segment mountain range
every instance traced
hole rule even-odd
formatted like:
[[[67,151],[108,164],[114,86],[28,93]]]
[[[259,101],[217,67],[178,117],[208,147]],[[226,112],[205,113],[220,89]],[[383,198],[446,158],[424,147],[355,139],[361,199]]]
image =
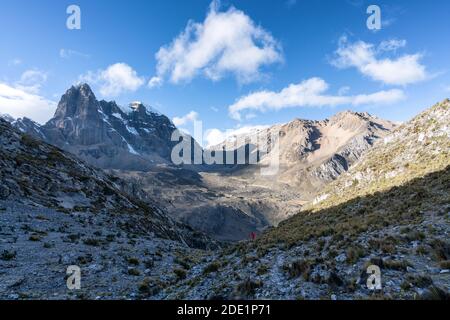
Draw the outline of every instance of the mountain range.
[[[88,84],[82,84],[77,86],[72,86],[61,98],[53,118],[41,126],[29,119],[25,118],[11,122],[20,130],[70,152],[82,159],[100,168],[111,169],[146,170],[156,163],[169,163],[172,149],[176,142],[171,141],[172,134],[176,129],[172,122],[166,117],[150,107],[138,102],[132,102],[125,108],[121,108],[114,102],[98,101]]]
[[[397,125],[369,114],[345,111],[323,121],[297,120],[252,132],[242,137],[232,137],[209,150],[234,156],[243,149],[247,160],[255,152],[257,163],[188,166],[172,164],[170,155],[175,142],[170,138],[177,129],[167,117],[137,101],[122,108],[114,102],[98,101],[88,84],[70,87],[62,97],[53,118],[42,126],[27,118],[15,119],[2,114],[0,121],[0,275],[0,298],[13,299],[40,298],[99,299],[322,299],[392,298],[397,299],[438,298],[448,300],[450,257],[449,231],[450,195],[450,100],[444,100],[404,124]],[[78,265],[83,268],[84,290],[77,292],[68,292],[65,285],[65,266]],[[382,270],[383,291],[373,292],[366,287],[367,269],[371,264]],[[259,174],[275,155],[279,160],[279,170],[269,177]]]
[[[114,174],[131,181],[142,189],[173,217],[220,240],[239,240],[247,238],[251,232],[259,232],[270,226],[276,225],[296,212],[301,205],[313,198],[318,190],[344,172],[368,150],[376,140],[384,137],[396,126],[392,123],[372,116],[366,113],[342,112],[327,120],[315,121],[296,119],[288,123],[253,132],[245,137],[233,137],[209,149],[215,152],[232,153],[236,160],[236,153],[244,150],[247,160],[253,152],[258,153],[257,164],[234,164],[220,165],[174,166],[170,157],[172,149],[177,142],[171,140],[172,134],[178,130],[170,120],[150,107],[138,102],[131,103],[126,107],[120,107],[114,102],[98,101],[87,83],[71,87],[62,97],[53,118],[41,126],[29,119],[6,119],[21,131],[65,150],[94,166],[109,170]],[[275,175],[265,176],[260,174],[261,169],[269,165],[273,156],[274,150],[278,150],[279,170]],[[195,145],[196,150],[202,150],[196,141],[185,134]],[[244,145],[247,141],[259,141],[256,145]],[[271,136],[280,137],[272,142]]]

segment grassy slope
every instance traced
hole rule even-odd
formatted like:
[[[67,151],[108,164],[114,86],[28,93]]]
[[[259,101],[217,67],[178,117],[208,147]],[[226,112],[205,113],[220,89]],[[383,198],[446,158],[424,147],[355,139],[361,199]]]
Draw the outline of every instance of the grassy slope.
[[[418,223],[424,218],[423,214],[428,211],[443,211],[450,203],[450,139],[449,135],[450,111],[450,102],[447,100],[436,105],[397,129],[391,138],[379,143],[347,173],[328,186],[319,198],[323,200],[308,206],[299,214],[281,224],[279,228],[273,229],[262,237],[261,241],[266,243],[284,241],[291,243],[322,235],[354,235],[375,228],[380,228],[393,224],[405,225]]]

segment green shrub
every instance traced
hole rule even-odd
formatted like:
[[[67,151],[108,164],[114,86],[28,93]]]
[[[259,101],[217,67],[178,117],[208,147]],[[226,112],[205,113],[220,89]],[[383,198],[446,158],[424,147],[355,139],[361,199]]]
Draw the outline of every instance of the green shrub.
[[[101,244],[101,240],[93,238],[87,238],[89,239],[84,239],[83,242],[85,245],[92,246],[100,246]]]
[[[450,296],[449,292],[444,289],[434,286],[430,287],[421,297],[422,300],[450,300]]]
[[[409,241],[415,241],[424,240],[426,236],[425,235],[423,232],[417,231],[411,231],[406,234],[406,239]]]
[[[41,237],[38,234],[34,233],[30,235],[29,240],[30,241],[36,242],[41,241]]]
[[[0,259],[5,261],[9,261],[16,258],[16,253],[17,252],[13,251],[4,250],[0,256]]]
[[[215,261],[206,266],[205,269],[203,271],[204,274],[208,274],[213,272],[217,272],[220,268],[220,263],[216,261]]]
[[[174,274],[177,276],[177,280],[181,280],[185,279],[187,275],[187,271],[185,269],[177,268],[173,270]]]
[[[427,255],[427,254],[429,250],[426,246],[422,245],[419,245],[416,249],[416,254],[424,256]]]
[[[441,269],[450,269],[450,260],[443,260],[445,261],[440,261],[440,263],[439,264]]]
[[[269,269],[267,265],[263,265],[259,266],[259,267],[257,271],[257,275],[263,275],[267,273]]]
[[[363,248],[359,246],[353,246],[349,248],[346,253],[347,259],[347,263],[352,264],[356,263],[360,258],[364,257],[366,253],[364,248]]]
[[[401,289],[407,290],[414,287],[422,288],[426,288],[434,284],[432,280],[429,276],[425,275],[407,275],[406,279],[404,281],[401,285]]]
[[[438,261],[449,260],[450,258],[450,242],[445,241],[438,239],[436,239],[431,242],[431,246],[433,251],[434,258]]]
[[[180,258],[176,258],[174,261],[174,262],[182,267],[187,270],[189,270],[191,267],[190,263],[187,261],[186,260],[188,259],[183,260]]]
[[[384,261],[384,267],[387,269],[397,270],[402,271],[406,271],[408,266],[410,266],[410,263],[405,260],[390,260],[392,259]]]
[[[255,290],[262,287],[263,285],[264,284],[260,281],[253,281],[249,279],[246,279],[246,280],[237,285],[236,290],[237,293],[242,296],[249,297],[254,295],[255,294]]]
[[[151,259],[147,259],[143,261],[145,262],[144,263],[145,267],[149,269],[153,267],[154,265],[154,261]]]
[[[132,265],[136,265],[136,266],[140,264],[139,260],[138,259],[133,257],[129,257],[127,260],[128,263]]]
[[[138,284],[138,289],[141,294],[144,295],[152,296],[157,294],[166,286],[164,283],[157,279],[153,279],[146,277]]]
[[[140,276],[140,274],[141,274],[139,270],[135,268],[131,268],[129,269],[128,270],[128,274],[134,276]]]
[[[305,279],[303,280],[308,280],[309,278],[310,273],[311,269],[311,264],[309,261],[305,260],[298,260],[289,264],[283,265],[283,269],[287,274],[289,278],[297,278],[301,276]]]

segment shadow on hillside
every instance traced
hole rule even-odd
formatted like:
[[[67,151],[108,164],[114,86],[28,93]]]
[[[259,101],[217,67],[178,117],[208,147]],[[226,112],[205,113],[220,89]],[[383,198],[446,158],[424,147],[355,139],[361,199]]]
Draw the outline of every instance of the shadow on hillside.
[[[310,211],[305,211],[298,214],[281,223],[277,228],[273,228],[261,236],[258,243],[269,245],[283,243],[289,246],[293,246],[303,241],[313,240],[330,235],[337,240],[346,238],[350,242],[355,241],[361,233],[380,230],[390,226],[407,226],[412,227],[419,224],[434,215],[443,215],[448,214],[450,207],[450,165],[443,170],[431,173],[423,177],[414,179],[403,185],[393,187],[387,190],[362,197],[356,197],[346,202],[314,212]]]

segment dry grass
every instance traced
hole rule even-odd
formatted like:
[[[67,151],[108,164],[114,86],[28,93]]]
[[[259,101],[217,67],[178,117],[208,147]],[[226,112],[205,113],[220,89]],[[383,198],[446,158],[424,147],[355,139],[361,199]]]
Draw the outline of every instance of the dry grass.
[[[435,172],[418,179],[413,180],[400,187],[396,186],[384,192],[379,192],[367,197],[358,197],[334,207],[323,209],[316,212],[308,211],[302,212],[280,224],[278,228],[274,228],[261,236],[257,241],[258,247],[269,247],[284,243],[289,247],[296,245],[302,242],[316,240],[322,237],[339,235],[341,239],[346,238],[348,242],[353,242],[362,233],[368,231],[378,231],[392,225],[398,225],[398,222],[412,227],[423,222],[424,218],[423,212],[438,212],[444,203],[450,203],[450,196],[448,192],[450,188],[450,166],[443,171]],[[441,242],[437,242],[432,245],[439,260],[448,260],[450,253],[449,245]],[[379,247],[383,252],[390,253],[395,249],[398,240],[393,238],[382,241],[383,247]],[[411,195],[420,191],[423,195],[419,200]],[[416,233],[411,237],[421,239],[424,237],[420,233]]]

